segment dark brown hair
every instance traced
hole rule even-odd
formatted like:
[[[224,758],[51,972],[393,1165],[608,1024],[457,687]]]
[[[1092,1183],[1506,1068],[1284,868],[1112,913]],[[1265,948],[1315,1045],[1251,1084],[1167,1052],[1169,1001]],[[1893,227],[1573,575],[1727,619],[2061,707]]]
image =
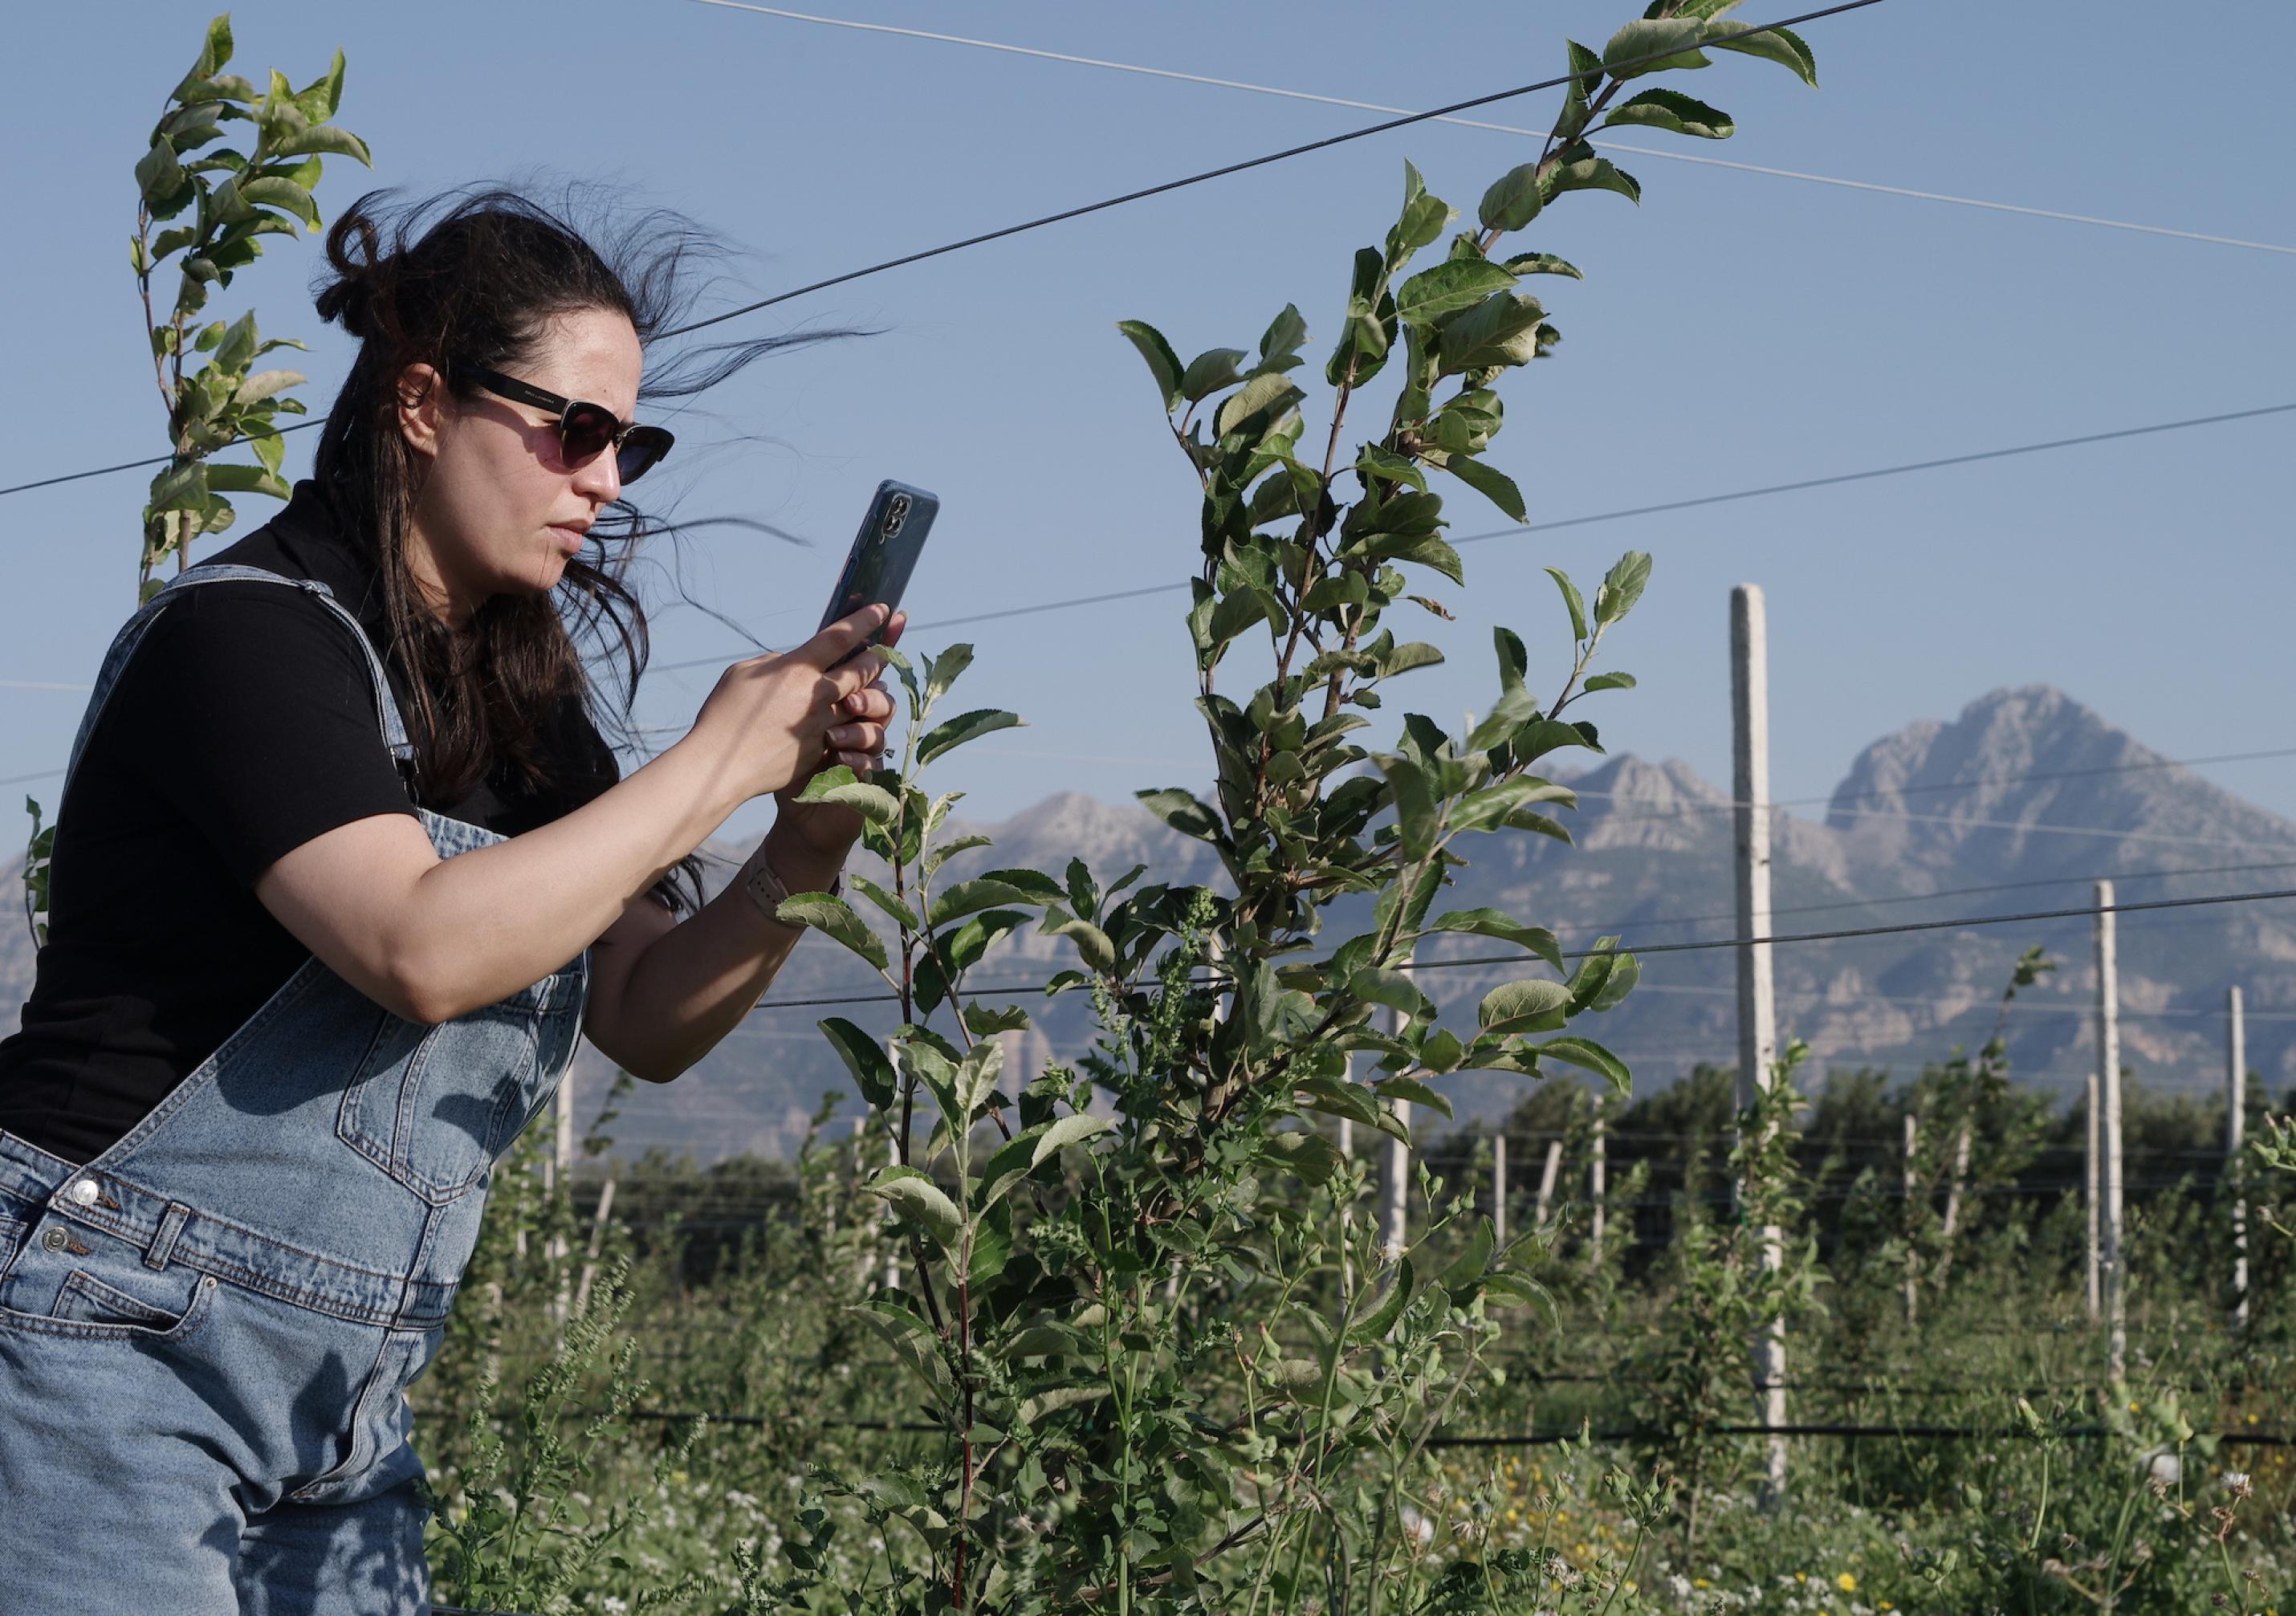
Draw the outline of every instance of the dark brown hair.
[[[619,778],[619,767],[581,734],[584,715],[602,732],[628,737],[634,697],[650,651],[644,609],[625,578],[641,540],[676,529],[650,519],[624,497],[603,510],[549,595],[501,595],[486,601],[461,631],[451,630],[425,604],[407,563],[406,529],[428,464],[407,443],[398,422],[398,381],[407,365],[427,364],[446,374],[450,359],[516,373],[553,316],[598,308],[627,316],[648,355],[640,400],[692,396],[727,378],[766,353],[841,333],[816,331],[701,347],[657,365],[652,345],[684,324],[710,280],[693,274],[725,254],[718,241],[679,215],[652,209],[588,234],[565,217],[599,193],[570,187],[567,205],[556,210],[512,188],[490,185],[398,206],[388,190],[362,195],[329,229],[316,308],[361,342],[325,423],[313,471],[338,528],[379,570],[392,656],[410,686],[418,796],[433,806],[456,803],[490,776],[514,780],[554,817],[595,798]],[[698,900],[697,865],[683,865],[692,895],[667,882],[658,893],[678,910]],[[622,689],[612,704],[602,699],[590,665],[614,662]]]

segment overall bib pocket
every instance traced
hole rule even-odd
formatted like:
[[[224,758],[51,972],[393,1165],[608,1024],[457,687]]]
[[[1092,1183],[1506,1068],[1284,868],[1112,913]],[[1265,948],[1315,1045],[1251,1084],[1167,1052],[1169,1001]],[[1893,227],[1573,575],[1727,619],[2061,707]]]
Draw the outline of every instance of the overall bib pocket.
[[[578,1035],[587,958],[582,957],[526,988],[447,1023],[422,1026],[379,1011],[376,1031],[340,1102],[337,1132],[344,1143],[423,1200],[439,1206],[463,1196],[479,1182],[540,1105]]]

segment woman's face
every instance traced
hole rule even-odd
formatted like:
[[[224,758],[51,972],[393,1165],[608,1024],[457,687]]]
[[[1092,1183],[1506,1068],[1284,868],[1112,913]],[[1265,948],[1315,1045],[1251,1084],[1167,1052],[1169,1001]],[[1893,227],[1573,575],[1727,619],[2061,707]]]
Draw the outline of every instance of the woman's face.
[[[555,586],[589,525],[621,489],[611,447],[578,465],[566,464],[551,411],[482,392],[457,398],[433,383],[420,403],[402,404],[401,422],[411,446],[432,461],[413,514],[408,562],[446,620],[459,627],[486,600],[496,595],[545,593]],[[642,349],[629,319],[615,310],[589,309],[554,316],[544,324],[529,354],[497,365],[504,374],[566,398],[600,404],[626,422],[634,416],[642,366]],[[414,367],[409,379],[430,379],[429,367]]]

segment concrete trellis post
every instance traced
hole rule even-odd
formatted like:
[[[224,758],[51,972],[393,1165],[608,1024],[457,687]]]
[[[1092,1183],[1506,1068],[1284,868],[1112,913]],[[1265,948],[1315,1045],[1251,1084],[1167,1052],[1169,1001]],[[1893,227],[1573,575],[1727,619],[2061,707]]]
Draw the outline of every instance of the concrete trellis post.
[[[1766,614],[1764,594],[1757,585],[1742,585],[1733,590],[1731,619],[1734,786],[1736,864],[1739,1071],[1737,1102],[1742,1112],[1756,1104],[1773,1079],[1776,1051],[1775,985],[1769,944],[1756,941],[1770,933],[1770,836]],[[1755,1380],[1762,1389],[1759,1410],[1763,1424],[1775,1428],[1785,1423],[1784,1323],[1777,1318],[1760,1333],[1754,1344]],[[1787,1449],[1783,1435],[1768,1438],[1765,1478],[1766,1504],[1775,1508],[1784,1500]],[[1760,1231],[1760,1260],[1766,1270],[1783,1267],[1783,1232],[1767,1224]]]
[[[1503,1247],[1506,1239],[1508,1183],[1507,1139],[1503,1130],[1494,1135],[1493,1157],[1493,1217],[1496,1242]]]
[[[1544,1229],[1547,1224],[1561,1162],[1562,1146],[1560,1139],[1548,1142],[1537,1194],[1535,1227]]]
[[[1601,1267],[1606,1220],[1607,1170],[1606,1152],[1607,1114],[1602,1099],[1596,1099],[1590,1144],[1589,1193],[1592,1204],[1589,1231],[1589,1252],[1591,1267]]]
[[[1906,1209],[1905,1225],[1908,1228],[1912,1227],[1915,1202],[1919,1189],[1916,1167],[1917,1118],[1910,1110],[1903,1118],[1903,1185]],[[1905,1317],[1908,1325],[1915,1325],[1917,1317],[1918,1267],[1916,1256],[1909,1242],[1906,1259],[1906,1272],[1903,1284]]]
[[[2227,1034],[2226,1174],[2234,1191],[2231,1207],[2233,1305],[2230,1322],[2234,1329],[2245,1329],[2249,1317],[2249,1276],[2247,1235],[2247,1209],[2242,1185],[2242,1156],[2244,1137],[2245,1079],[2244,1016],[2242,988],[2235,986],[2227,988]]]
[[[2101,1267],[2109,1342],[2110,1373],[2117,1378],[2126,1371],[2127,1319],[2121,1083],[2118,1022],[2116,914],[2111,913],[2115,899],[2112,882],[2096,882],[2095,943],[2098,980],[2098,1062],[2102,1103],[2102,1235]]]
[[[1390,1137],[1381,1228],[1384,1255],[1390,1263],[1407,1249],[1408,1194],[1412,1150],[1403,1139]],[[1411,1122],[1412,1108],[1410,1101],[1398,1099],[1393,1103],[1396,1117],[1407,1133]],[[1401,1011],[1390,1011],[1393,1028],[1399,1032],[1404,1021]],[[1409,975],[1408,963],[1400,968]]]
[[[2102,1318],[2101,1226],[2101,1095],[2099,1076],[2094,1069],[2087,1076],[2085,1108],[2086,1136],[2084,1191],[2087,1217],[2086,1311],[2093,1326]]]

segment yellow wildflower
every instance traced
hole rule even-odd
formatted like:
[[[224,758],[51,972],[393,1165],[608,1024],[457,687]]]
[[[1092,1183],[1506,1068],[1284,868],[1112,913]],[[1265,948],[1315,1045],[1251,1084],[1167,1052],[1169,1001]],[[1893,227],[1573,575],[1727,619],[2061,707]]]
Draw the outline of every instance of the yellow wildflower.
[[[1835,1579],[1836,1587],[1844,1594],[1854,1594],[1859,1586],[1854,1574],[1845,1571],[1838,1575]]]

